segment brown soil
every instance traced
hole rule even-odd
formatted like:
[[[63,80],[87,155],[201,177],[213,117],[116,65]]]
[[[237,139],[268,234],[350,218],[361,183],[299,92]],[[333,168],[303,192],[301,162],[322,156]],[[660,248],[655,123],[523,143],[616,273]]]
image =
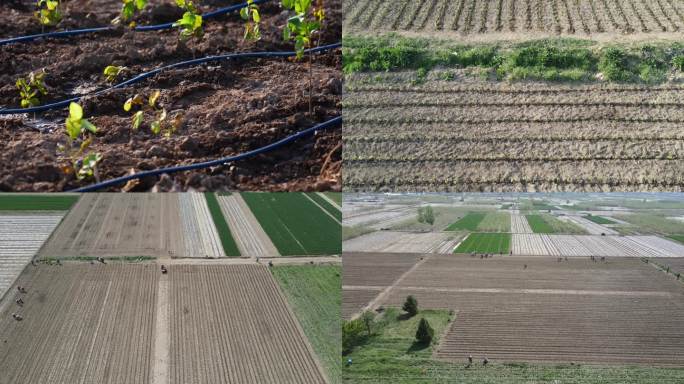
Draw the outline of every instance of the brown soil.
[[[250,59],[210,64],[184,69],[167,71],[133,86],[80,100],[86,115],[99,129],[90,149],[105,156],[98,169],[100,179],[104,180],[140,171],[211,160],[253,150],[341,114],[341,52],[337,50],[316,57],[313,67],[313,115],[308,114],[308,64],[284,59]],[[42,102],[53,102],[107,87],[101,72],[107,64],[123,65],[129,69],[120,81],[154,68],[198,57],[236,52],[292,50],[292,44],[282,42],[281,31],[287,17],[275,1],[262,6],[262,40],[256,43],[243,42],[243,21],[235,14],[207,20],[203,41],[179,44],[176,30],[136,33],[122,30],[65,39],[54,39],[0,47],[0,107],[17,108],[20,100],[14,82],[31,71],[46,69],[49,94]],[[201,171],[185,172],[166,177],[146,179],[128,189],[135,191],[154,190],[340,190],[341,128],[336,128],[296,142],[276,151],[247,160]],[[62,191],[89,184],[94,180],[79,182],[66,170],[71,163],[56,147],[65,142],[64,123],[66,108],[32,115],[11,115],[0,118],[0,191]],[[137,93],[148,95],[155,90],[161,90],[161,103],[171,114],[183,112],[183,127],[170,138],[152,135],[147,121],[137,132],[130,129],[131,113],[122,111],[125,100]],[[64,19],[55,30],[107,25],[118,12],[118,4],[101,1],[67,1]],[[0,37],[10,37],[41,32],[28,1],[0,4]],[[320,41],[321,45],[341,41],[341,0],[326,1],[328,23]],[[174,21],[179,17],[175,7],[164,4],[148,6],[138,20],[141,25]],[[236,2],[203,1],[204,11],[213,10]]]

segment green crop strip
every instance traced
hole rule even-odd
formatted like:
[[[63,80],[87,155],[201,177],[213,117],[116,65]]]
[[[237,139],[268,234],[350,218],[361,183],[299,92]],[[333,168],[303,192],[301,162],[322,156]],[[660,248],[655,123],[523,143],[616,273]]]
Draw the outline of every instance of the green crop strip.
[[[72,195],[63,196],[29,195],[2,194],[0,197],[0,210],[17,211],[65,211],[70,209],[78,200],[80,196]]]
[[[224,217],[219,204],[214,194],[208,192],[204,194],[211,214],[222,244],[223,249],[227,256],[241,256],[240,252],[231,233],[230,229]]]
[[[510,250],[511,234],[505,233],[472,233],[458,246],[454,253],[483,253],[504,254],[508,254]]]
[[[584,216],[584,218],[598,224],[615,224],[616,222],[600,216],[588,215],[590,216]]]
[[[684,235],[669,235],[667,237],[676,241],[680,243],[684,244]]]
[[[468,230],[472,231],[476,231],[479,224],[484,219],[485,215],[484,213],[469,213],[459,220],[453,223],[446,228],[447,231]]]
[[[342,212],[338,209],[332,205],[322,197],[316,193],[309,193],[306,195],[313,200],[329,213],[335,217],[338,221],[342,222]]]
[[[341,253],[341,225],[301,193],[277,193],[243,192],[242,196],[255,216],[282,256],[305,255],[328,255]]]
[[[555,233],[555,231],[544,219],[541,215],[525,215],[526,218],[531,228],[534,233],[542,233],[546,234],[551,233]]]
[[[338,192],[324,192],[324,194],[332,200],[336,202],[339,206],[342,206],[342,193]]]

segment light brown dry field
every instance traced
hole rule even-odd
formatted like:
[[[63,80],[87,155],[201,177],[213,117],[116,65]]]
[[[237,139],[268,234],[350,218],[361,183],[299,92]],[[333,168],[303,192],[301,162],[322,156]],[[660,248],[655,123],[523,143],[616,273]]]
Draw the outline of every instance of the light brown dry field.
[[[84,256],[116,257],[135,256],[163,257],[182,256],[184,252],[184,237],[181,226],[177,194],[127,194],[99,193],[97,194],[84,194],[68,214],[39,253],[40,258],[50,257],[61,258]]]
[[[519,40],[554,36],[577,37],[590,37],[597,40],[676,39],[681,38],[679,32],[684,29],[684,4],[676,0],[461,0],[344,0],[344,33],[373,34],[395,32],[410,36],[448,37],[466,41]]]
[[[606,262],[594,262],[587,258],[558,262],[556,258],[522,257],[498,257],[482,259],[461,255],[444,256],[436,255],[430,257],[402,280],[379,305],[401,306],[407,295],[415,295],[421,308],[447,308],[455,311],[455,319],[435,352],[436,358],[462,363],[469,354],[488,357],[491,361],[520,361],[545,363],[638,364],[665,366],[682,366],[684,359],[684,287],[655,268],[635,259],[608,258]]]
[[[0,309],[0,384],[15,384],[132,383],[151,383],[150,374],[155,318],[158,271],[155,265],[111,265],[71,263],[60,266],[28,266],[15,284],[28,288],[27,294],[19,294],[15,287]],[[14,311],[23,316],[23,321],[15,321],[11,315]],[[14,300],[20,296],[25,304],[21,307],[15,304]]]
[[[396,253],[368,253],[344,252],[342,257],[343,269],[343,284],[342,314],[345,319],[350,318],[366,306],[384,290],[398,279],[419,261],[422,256],[418,254]]]
[[[677,85],[552,84],[537,82],[492,82],[462,75],[458,81],[446,82],[433,77],[422,85],[410,84],[414,74],[407,73],[348,75],[344,100],[344,186],[347,191],[545,191],[684,191],[684,137],[680,129],[684,119],[683,87]],[[380,83],[374,80],[376,76],[385,77]]]
[[[659,265],[665,268],[669,267],[673,274],[680,273],[680,275],[684,275],[684,258],[676,258],[667,257],[663,258],[656,258],[650,259],[655,262]],[[684,278],[681,279],[684,281]]]
[[[218,266],[172,265],[169,270],[170,284],[170,377],[172,383],[254,383],[301,384],[326,383],[325,376],[301,328],[267,267],[258,265],[228,265]]]

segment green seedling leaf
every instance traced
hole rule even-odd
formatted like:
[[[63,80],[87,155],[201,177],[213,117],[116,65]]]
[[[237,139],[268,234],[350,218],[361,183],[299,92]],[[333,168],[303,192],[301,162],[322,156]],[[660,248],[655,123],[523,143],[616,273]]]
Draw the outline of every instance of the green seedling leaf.
[[[69,118],[70,120],[79,121],[81,120],[83,116],[83,112],[82,108],[79,104],[72,102],[71,101],[69,108],[69,114],[70,112]]]
[[[132,126],[134,130],[140,129],[139,128],[143,121],[144,113],[143,111],[139,111],[135,113],[133,117],[133,121]]]
[[[94,171],[97,165],[103,158],[100,153],[91,153],[87,155],[80,161],[81,165],[82,166],[78,167],[78,160],[74,164],[74,168],[79,168],[76,174],[77,180],[82,180],[94,176]]]
[[[39,94],[43,96],[47,95],[47,89],[44,83],[45,73],[46,72],[42,71],[37,73],[31,72],[26,79],[22,78],[18,79],[15,84],[19,91],[21,99],[21,104],[22,108],[34,107],[40,105]]]
[[[157,90],[152,93],[149,98],[149,106],[153,108],[156,108],[156,103],[161,94],[159,90]]]

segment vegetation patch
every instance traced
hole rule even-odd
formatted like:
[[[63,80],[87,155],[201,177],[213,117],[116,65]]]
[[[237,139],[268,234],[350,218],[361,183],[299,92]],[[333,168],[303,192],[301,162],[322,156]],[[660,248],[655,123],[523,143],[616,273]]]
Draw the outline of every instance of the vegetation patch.
[[[206,192],[205,195],[208,207],[220,238],[222,246],[226,255],[229,256],[240,256],[240,252],[231,233],[230,229],[224,217],[216,197],[213,193]]]
[[[329,213],[335,217],[338,221],[342,222],[342,214],[341,210],[334,206],[325,199],[316,193],[309,193],[305,194],[313,200]]]
[[[615,224],[616,222],[614,221],[601,216],[589,215],[588,216],[584,216],[584,218],[598,224]]]
[[[618,215],[614,216],[618,219],[629,223],[637,227],[638,231],[644,233],[669,234],[684,234],[684,223],[676,220],[669,219],[666,217],[649,213],[635,213],[634,214]]]
[[[550,234],[553,233],[576,234],[586,234],[587,232],[576,224],[562,221],[549,214],[542,213],[540,214],[532,214],[526,215],[529,224],[534,233]]]
[[[67,195],[63,196],[55,195],[27,195],[5,194],[0,194],[0,210],[19,211],[65,211],[70,209],[78,200],[80,196],[74,195]]]
[[[527,221],[534,233],[555,233],[554,229],[544,219],[541,215],[533,214],[535,215],[526,215]]]
[[[283,266],[274,266],[271,270],[288,300],[307,337],[326,370],[331,383],[341,383],[341,366],[338,361],[341,353],[341,278],[342,268],[338,266],[288,266]]]
[[[338,192],[323,192],[326,196],[335,202],[340,206],[342,206],[342,193]]]
[[[454,253],[479,253],[502,254],[506,254],[510,253],[511,233],[472,233],[457,247]]]
[[[684,244],[684,235],[669,235],[668,238],[672,239],[680,243]]]
[[[494,211],[492,212],[488,212],[483,219],[478,225],[477,230],[483,232],[511,232],[511,220],[509,212]]]
[[[446,228],[447,231],[468,230],[472,231],[476,231],[479,225],[485,217],[485,213],[469,213],[463,217],[459,220],[453,223]]]
[[[264,230],[269,236],[281,255],[285,256],[302,255],[325,255],[341,253],[341,225],[332,218],[301,193],[277,193],[246,192],[241,194]]]
[[[342,239],[343,241],[347,240],[367,234],[375,231],[373,228],[362,225],[358,225],[354,226],[342,226]]]

